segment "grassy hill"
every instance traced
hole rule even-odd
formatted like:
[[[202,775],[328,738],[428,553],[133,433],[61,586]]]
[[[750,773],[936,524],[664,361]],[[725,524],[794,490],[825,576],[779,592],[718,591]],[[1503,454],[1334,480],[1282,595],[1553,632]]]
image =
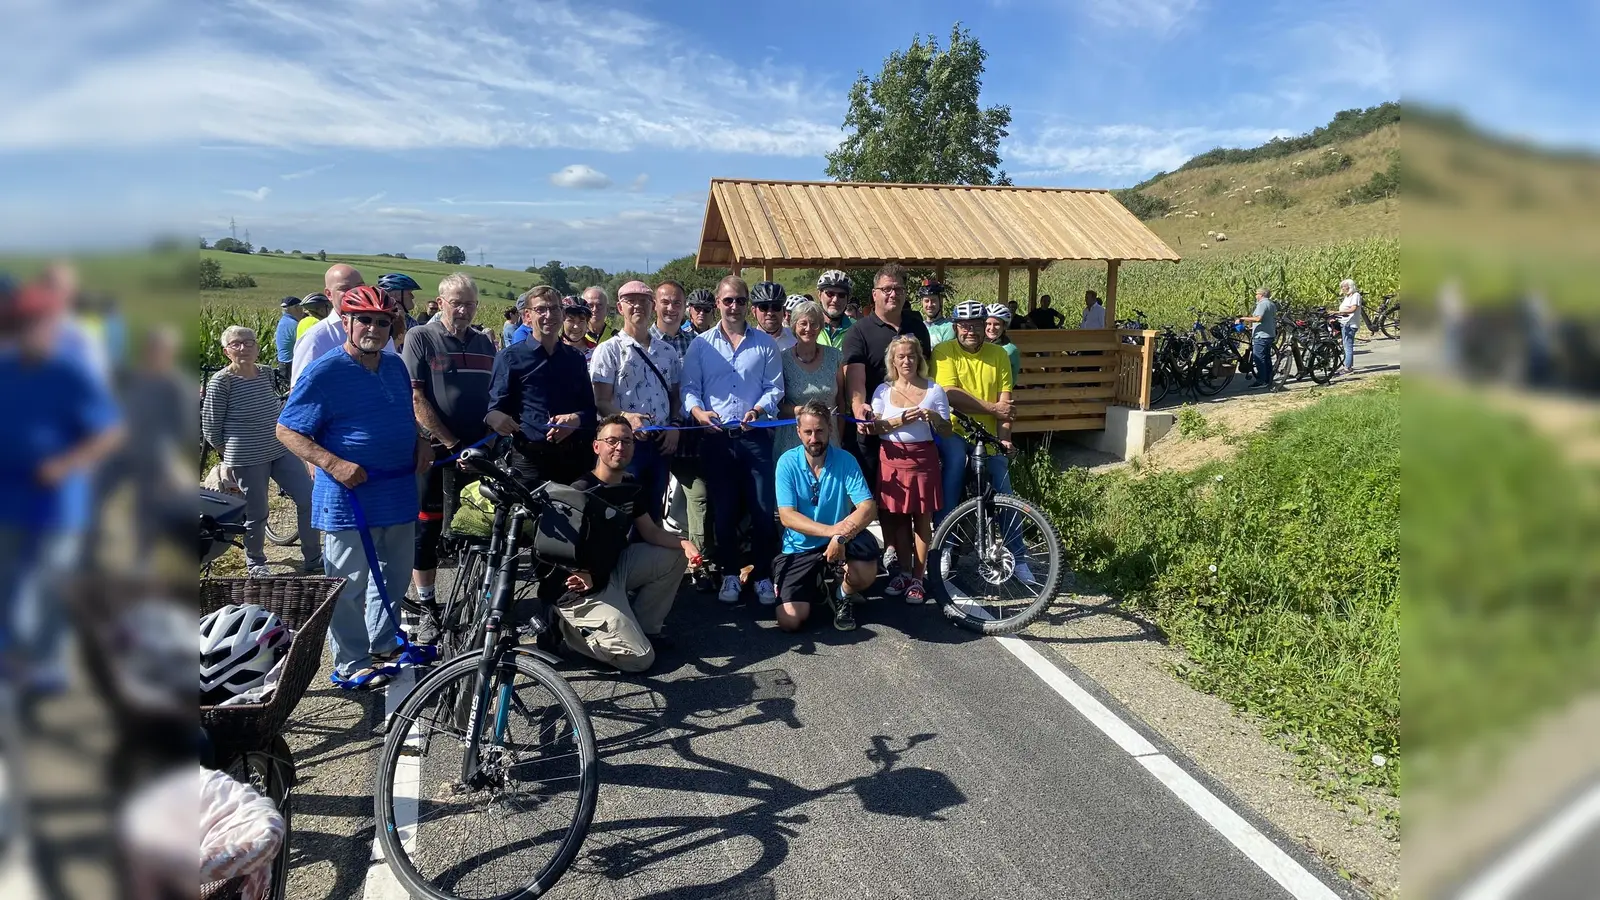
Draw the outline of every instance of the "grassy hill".
[[[302,296],[322,288],[324,274],[329,266],[344,262],[360,270],[367,282],[372,283],[381,275],[391,272],[401,272],[414,278],[423,289],[420,296],[435,297],[438,283],[444,276],[457,271],[467,272],[478,282],[484,308],[502,309],[511,303],[505,293],[519,294],[542,280],[534,274],[485,266],[454,266],[432,261],[373,256],[329,254],[324,262],[312,256],[301,258],[271,254],[243,254],[202,249],[198,257],[219,261],[224,277],[248,273],[256,282],[256,287],[199,291],[201,304],[248,305],[275,305],[286,295]]]

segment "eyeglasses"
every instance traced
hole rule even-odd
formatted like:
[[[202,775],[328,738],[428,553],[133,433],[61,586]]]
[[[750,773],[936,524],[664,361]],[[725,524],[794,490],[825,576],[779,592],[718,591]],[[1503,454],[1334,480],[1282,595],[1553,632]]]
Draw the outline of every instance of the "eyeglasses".
[[[226,348],[236,350],[258,345],[257,339],[238,339],[227,344]]]
[[[393,318],[389,316],[357,315],[353,317],[356,322],[366,327],[372,327],[391,328],[393,325]]]
[[[901,285],[892,285],[883,287],[875,287],[873,291],[886,294],[901,294],[905,293],[905,287]]]
[[[617,448],[634,445],[636,440],[632,437],[602,437],[597,439],[613,448]]]
[[[724,305],[733,306],[745,305],[749,303],[749,299],[747,296],[743,297],[732,297],[720,298],[718,302]]]
[[[542,316],[547,315],[555,315],[561,311],[559,307],[553,306],[535,306],[528,308],[536,315]]]

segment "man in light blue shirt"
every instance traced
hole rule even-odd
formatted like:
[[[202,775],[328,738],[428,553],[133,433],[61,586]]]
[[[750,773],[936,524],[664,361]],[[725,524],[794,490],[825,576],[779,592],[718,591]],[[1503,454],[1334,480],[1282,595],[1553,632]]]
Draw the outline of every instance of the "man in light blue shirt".
[[[1273,365],[1272,354],[1276,333],[1277,306],[1271,297],[1269,287],[1260,287],[1255,292],[1256,303],[1251,315],[1242,317],[1238,321],[1251,324],[1252,359],[1254,367],[1254,373],[1248,387],[1271,389],[1273,384]]]
[[[294,342],[299,322],[306,314],[301,305],[301,298],[293,296],[285,296],[280,303],[282,313],[275,331],[275,355],[285,383],[292,368]]]
[[[700,449],[714,525],[715,562],[723,575],[719,601],[736,604],[740,598],[738,525],[742,512],[748,511],[751,524],[751,560],[758,602],[771,606],[778,601],[771,579],[772,561],[777,549],[773,479],[772,434],[769,428],[752,427],[760,418],[776,418],[784,389],[780,354],[771,337],[746,323],[749,293],[745,280],[731,275],[720,282],[716,295],[720,321],[693,341],[684,360],[682,378],[683,406],[701,426],[718,426],[705,432]]]

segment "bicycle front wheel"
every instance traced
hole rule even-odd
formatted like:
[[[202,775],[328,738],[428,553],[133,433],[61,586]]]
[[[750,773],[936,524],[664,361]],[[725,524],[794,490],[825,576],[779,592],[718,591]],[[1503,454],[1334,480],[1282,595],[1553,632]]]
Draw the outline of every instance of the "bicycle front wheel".
[[[1314,346],[1310,351],[1308,363],[1309,374],[1314,382],[1320,385],[1329,383],[1342,360],[1342,348],[1328,341],[1323,341]]]
[[[288,546],[298,542],[298,513],[297,506],[287,493],[280,488],[274,487],[269,500],[269,509],[265,527],[265,535],[275,545]]]
[[[1045,516],[1029,503],[1011,495],[997,495],[987,503],[975,496],[954,508],[932,537],[928,561],[928,582],[941,600],[946,615],[963,627],[986,634],[1011,634],[1028,626],[1048,607],[1058,586],[1063,568],[1060,538]]]
[[[1233,379],[1236,367],[1225,354],[1213,352],[1202,356],[1195,365],[1194,376],[1195,388],[1200,395],[1213,396],[1221,392]]]
[[[476,691],[478,655],[463,655],[424,678],[399,706],[380,756],[375,794],[377,829],[386,862],[413,897],[441,900],[540,897],[554,885],[574,860],[589,830],[598,792],[597,755],[591,723],[575,693],[560,675],[530,655],[515,653],[500,657],[486,703],[472,713],[480,734],[475,753],[476,776],[464,781],[471,726],[457,717],[457,697]]]
[[[1400,336],[1400,311],[1398,305],[1383,314],[1379,324],[1379,329],[1386,338],[1398,340]]]

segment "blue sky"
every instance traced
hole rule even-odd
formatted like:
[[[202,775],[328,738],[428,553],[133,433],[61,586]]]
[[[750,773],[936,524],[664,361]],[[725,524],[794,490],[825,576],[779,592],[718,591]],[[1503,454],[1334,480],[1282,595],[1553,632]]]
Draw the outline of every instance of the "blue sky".
[[[12,0],[22,6],[10,44],[25,51],[0,63],[12,96],[0,102],[2,243],[101,239],[133,222],[216,238],[233,217],[258,246],[430,255],[450,242],[497,265],[520,267],[549,260],[637,269],[694,250],[711,176],[823,179],[824,153],[838,142],[849,84],[919,32],[945,36],[961,20],[990,53],[982,100],[1012,106],[1014,123],[1002,148],[1003,166],[1020,185],[1126,186],[1217,145],[1244,146],[1315,127],[1337,110],[1407,96],[1454,104],[1513,131],[1568,143],[1597,143],[1581,77],[1558,66],[1538,22],[1503,23],[1455,5],[1447,16],[1380,1],[1315,3],[1197,0],[992,0],[986,3],[915,2],[709,3],[581,0],[214,0],[196,8],[133,0],[109,7],[48,0]],[[1558,14],[1577,26],[1553,37],[1576,53],[1596,31],[1593,0]],[[1395,45],[1412,24],[1428,34],[1426,45]]]

